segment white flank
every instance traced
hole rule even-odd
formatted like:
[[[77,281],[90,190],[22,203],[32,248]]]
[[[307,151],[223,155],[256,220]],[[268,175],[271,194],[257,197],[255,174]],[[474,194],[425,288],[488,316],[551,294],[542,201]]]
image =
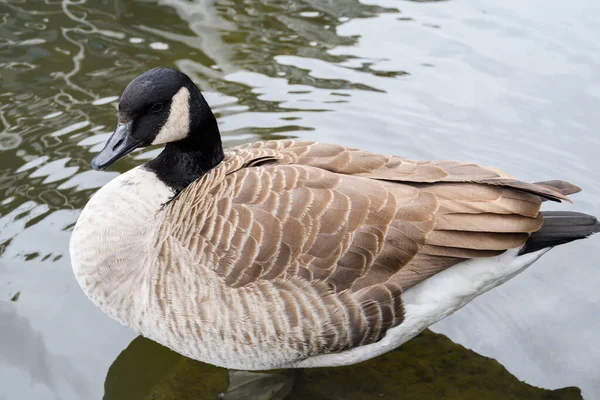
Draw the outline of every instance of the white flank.
[[[431,325],[456,311],[481,294],[503,283],[521,272],[538,259],[550,249],[545,249],[517,257],[518,249],[512,249],[496,257],[472,259],[453,266],[429,278],[406,291],[402,296],[405,307],[405,320],[398,326],[389,330],[384,338],[379,342],[335,354],[325,354],[309,358],[295,365],[301,368],[350,365],[370,359],[392,350],[409,340]]]
[[[190,120],[189,103],[190,95],[189,90],[185,87],[183,87],[173,96],[168,119],[167,120],[152,143],[154,145],[177,141],[184,138],[188,135]]]

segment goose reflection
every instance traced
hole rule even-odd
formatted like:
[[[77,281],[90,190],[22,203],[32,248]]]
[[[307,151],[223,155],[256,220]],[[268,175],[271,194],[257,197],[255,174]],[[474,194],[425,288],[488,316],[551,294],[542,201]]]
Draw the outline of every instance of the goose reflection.
[[[302,399],[325,400],[359,400],[375,398],[412,400],[433,399],[461,399],[504,400],[508,398],[535,400],[569,400],[582,399],[581,390],[575,387],[570,387],[554,390],[541,389],[521,381],[510,373],[496,360],[482,356],[464,347],[454,343],[446,337],[427,330],[398,349],[375,359],[348,367],[307,369],[294,372],[278,370],[279,379],[273,379],[273,374],[250,373],[227,370],[184,357],[150,340],[140,336],[133,340],[113,362],[106,375],[104,400],[191,399],[213,399],[222,398],[228,400],[254,399],[275,400],[281,399],[298,400]],[[292,373],[297,376],[292,388]]]

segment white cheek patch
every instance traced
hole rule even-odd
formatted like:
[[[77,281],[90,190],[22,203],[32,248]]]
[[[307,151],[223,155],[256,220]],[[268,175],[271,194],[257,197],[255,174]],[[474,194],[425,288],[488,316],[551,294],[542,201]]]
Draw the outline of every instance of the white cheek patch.
[[[151,145],[162,144],[177,141],[183,139],[188,135],[190,122],[189,103],[190,93],[186,87],[183,87],[173,96],[170,109],[169,116],[166,122],[162,127]]]

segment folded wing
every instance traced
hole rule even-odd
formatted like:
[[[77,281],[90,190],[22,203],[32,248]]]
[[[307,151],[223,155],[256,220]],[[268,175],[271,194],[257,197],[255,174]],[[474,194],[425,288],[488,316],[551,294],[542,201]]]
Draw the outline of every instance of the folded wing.
[[[557,180],[533,185],[521,182],[498,170],[477,165],[443,161],[418,162],[331,145],[288,140],[255,143],[233,149],[222,164],[193,184],[167,207],[176,228],[165,233],[188,249],[199,264],[210,266],[222,279],[224,285],[264,297],[269,304],[279,304],[281,317],[275,311],[273,318],[289,318],[280,324],[283,336],[294,333],[309,354],[313,345],[322,351],[336,351],[379,340],[389,328],[403,321],[402,291],[454,264],[476,257],[489,257],[523,245],[531,233],[541,228],[542,218],[539,212],[542,198],[556,201],[569,200],[564,196],[577,188]]]

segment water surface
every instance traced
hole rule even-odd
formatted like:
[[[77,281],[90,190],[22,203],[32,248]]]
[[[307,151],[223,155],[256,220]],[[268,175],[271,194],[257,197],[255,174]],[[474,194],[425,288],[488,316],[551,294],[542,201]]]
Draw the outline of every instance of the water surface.
[[[72,1],[12,1],[0,3],[0,372],[1,399],[76,399],[101,398],[108,368],[136,336],[101,313],[83,296],[72,275],[68,255],[69,232],[90,195],[110,179],[157,153],[148,149],[120,162],[109,172],[91,171],[90,160],[114,128],[117,98],[127,83],[139,73],[158,65],[180,68],[199,85],[218,117],[226,146],[262,139],[289,137],[327,141],[411,158],[466,160],[499,167],[524,180],[565,179],[584,188],[572,205],[548,204],[549,208],[581,211],[600,215],[599,161],[600,135],[600,5],[584,0],[477,1],[453,0],[440,2],[321,0]],[[501,287],[481,297],[433,328],[457,342],[499,361],[519,379],[544,388],[579,386],[587,399],[600,398],[600,348],[596,343],[600,333],[599,236],[553,250],[531,269]]]

